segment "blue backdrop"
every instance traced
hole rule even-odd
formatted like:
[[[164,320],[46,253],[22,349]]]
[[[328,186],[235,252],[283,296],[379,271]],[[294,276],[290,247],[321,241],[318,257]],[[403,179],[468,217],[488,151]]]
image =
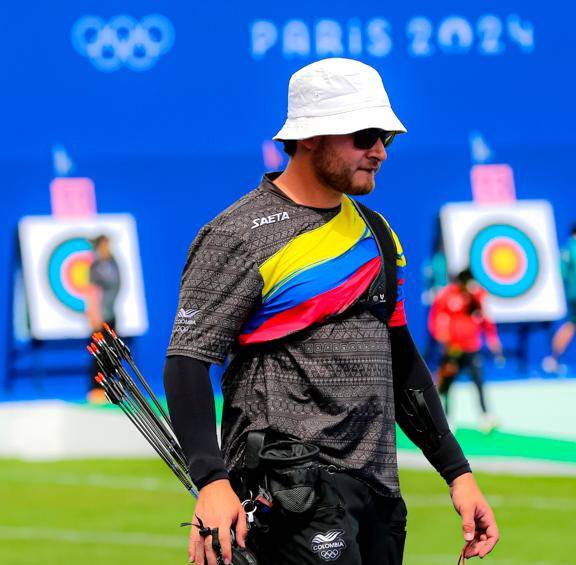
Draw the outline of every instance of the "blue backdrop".
[[[257,183],[264,169],[261,145],[275,134],[285,118],[287,85],[290,74],[303,65],[328,55],[359,58],[380,70],[395,110],[410,132],[396,139],[367,203],[385,213],[403,241],[410,268],[407,285],[409,320],[419,343],[425,338],[425,312],[420,303],[421,281],[420,266],[431,250],[436,213],[446,201],[470,200],[470,135],[475,131],[489,147],[489,161],[509,163],[514,168],[518,198],[546,198],[553,202],[561,241],[575,217],[571,190],[576,184],[573,160],[576,130],[573,27],[576,9],[566,4],[502,1],[489,10],[484,2],[452,3],[415,1],[393,6],[358,4],[336,0],[329,3],[289,2],[197,3],[191,2],[97,1],[20,4],[4,9],[0,37],[2,61],[0,168],[4,190],[3,219],[0,230],[0,313],[8,313],[10,255],[17,220],[25,214],[50,214],[48,184],[53,177],[52,148],[63,144],[75,167],[72,174],[91,177],[96,183],[99,212],[133,212],[138,222],[151,331],[138,342],[139,361],[149,375],[160,375],[177,300],[178,283],[187,248],[200,226]],[[4,355],[7,323],[0,325],[0,354]]]

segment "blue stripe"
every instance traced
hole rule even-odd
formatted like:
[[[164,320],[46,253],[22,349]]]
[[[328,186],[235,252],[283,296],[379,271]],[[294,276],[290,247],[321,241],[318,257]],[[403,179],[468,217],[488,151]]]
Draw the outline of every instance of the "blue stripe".
[[[340,256],[306,270],[291,279],[277,291],[268,297],[254,317],[247,321],[243,328],[241,333],[249,333],[255,330],[268,319],[279,313],[290,309],[314,297],[336,288],[342,284],[366,263],[378,256],[378,249],[372,237],[362,239]]]
[[[397,266],[397,278],[399,283],[397,289],[397,303],[405,299],[405,292],[404,283],[400,284],[401,279],[405,280],[405,276],[406,266]]]
[[[264,302],[268,302],[272,297],[283,289],[285,285],[289,283],[294,278],[299,276],[306,271],[324,264],[339,257],[335,256],[318,261],[305,266],[289,275],[275,284],[263,298]],[[371,237],[371,233],[367,226],[360,238],[346,251],[341,254],[340,257],[352,250],[359,242],[365,238]]]

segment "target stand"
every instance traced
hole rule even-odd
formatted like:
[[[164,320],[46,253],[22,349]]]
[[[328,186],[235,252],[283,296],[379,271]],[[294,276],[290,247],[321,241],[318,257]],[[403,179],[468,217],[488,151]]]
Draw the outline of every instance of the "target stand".
[[[480,230],[473,239],[469,251],[470,267],[475,278],[492,296],[502,300],[513,300],[524,296],[533,289],[541,273],[542,260],[533,239],[524,231],[512,223],[490,224]],[[552,325],[550,321],[525,321],[500,325],[502,333],[513,332],[515,336],[515,346],[507,349],[507,356],[517,359],[519,373],[527,374],[529,361],[528,357],[530,337],[539,331],[551,332]]]
[[[518,359],[520,371],[526,372],[528,366],[529,342],[530,336],[537,331],[551,331],[552,323],[564,317],[566,313],[564,290],[559,270],[559,252],[553,210],[549,202],[542,200],[519,200],[503,205],[487,205],[470,202],[450,203],[443,206],[440,213],[442,236],[446,256],[448,272],[453,275],[469,267],[475,279],[487,291],[486,308],[488,313],[504,332],[513,331],[516,335],[516,347],[507,352]]]
[[[15,380],[29,375],[35,379],[37,390],[41,390],[44,376],[84,375],[88,383],[89,364],[86,359],[85,346],[92,331],[86,314],[90,279],[90,266],[93,260],[92,240],[100,235],[108,236],[120,276],[120,288],[114,306],[118,334],[129,340],[146,332],[148,325],[135,220],[130,214],[111,214],[79,219],[63,219],[52,216],[28,216],[21,219],[14,240],[10,272],[10,289],[4,389],[8,391],[12,388]]]
[[[30,325],[31,315],[24,285],[21,253],[17,231],[15,230],[11,248],[8,291],[8,307],[4,367],[4,379],[2,386],[4,393],[9,394],[13,391],[16,382],[25,378],[34,380],[34,389],[39,394],[45,393],[45,381],[50,378],[59,377],[78,378],[87,381],[91,364],[85,353],[85,347],[90,337],[59,339],[40,339],[33,336]],[[81,313],[85,310],[80,293],[70,294],[61,287],[62,297],[68,303],[71,310]],[[67,264],[67,272],[89,268],[91,257],[78,257],[78,262],[62,261]],[[56,265],[63,257],[56,252],[50,263],[49,276],[55,277]],[[89,242],[85,240],[81,242],[75,242],[75,246],[83,253],[88,249]],[[86,277],[77,273],[68,275],[76,277],[77,285],[76,290],[82,291],[78,281]],[[133,338],[129,336],[123,339],[134,349]],[[57,290],[62,284],[62,280],[53,282]]]

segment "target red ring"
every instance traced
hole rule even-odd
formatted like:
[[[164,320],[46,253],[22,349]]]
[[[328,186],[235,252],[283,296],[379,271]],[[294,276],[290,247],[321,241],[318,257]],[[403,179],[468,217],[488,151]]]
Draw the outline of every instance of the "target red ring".
[[[525,251],[518,242],[508,237],[500,236],[488,242],[482,252],[482,264],[485,271],[490,273],[494,280],[502,284],[514,284],[520,281],[526,273],[528,263]]]

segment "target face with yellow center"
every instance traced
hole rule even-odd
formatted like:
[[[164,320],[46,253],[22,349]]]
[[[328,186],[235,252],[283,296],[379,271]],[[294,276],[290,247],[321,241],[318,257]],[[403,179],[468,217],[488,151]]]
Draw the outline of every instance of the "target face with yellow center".
[[[55,247],[48,260],[48,279],[50,288],[58,302],[74,312],[83,313],[86,309],[86,300],[89,283],[90,266],[93,260],[93,253],[91,244],[86,238],[76,237],[64,241]]]
[[[472,242],[470,250],[470,267],[477,281],[493,295],[504,298],[513,298],[523,295],[531,289],[538,278],[540,270],[540,260],[536,246],[525,232],[513,225],[498,224],[488,226],[479,231]]]
[[[26,216],[19,221],[19,239],[27,306],[32,337],[40,340],[83,339],[93,331],[86,315],[88,292],[90,288],[90,271],[93,260],[92,239],[104,233],[110,238],[112,251],[120,273],[121,285],[114,304],[114,311],[117,321],[117,331],[124,336],[140,335],[146,331],[148,326],[137,233],[135,219],[129,214],[105,214],[87,217],[66,219],[50,216]]]
[[[509,204],[480,205],[473,202],[449,203],[441,208],[442,235],[449,272],[453,275],[469,267],[475,278],[488,292],[486,306],[489,313],[496,322],[534,322],[558,320],[565,315],[564,291],[558,267],[560,261],[557,243],[553,209],[549,202],[538,200],[517,201]]]

